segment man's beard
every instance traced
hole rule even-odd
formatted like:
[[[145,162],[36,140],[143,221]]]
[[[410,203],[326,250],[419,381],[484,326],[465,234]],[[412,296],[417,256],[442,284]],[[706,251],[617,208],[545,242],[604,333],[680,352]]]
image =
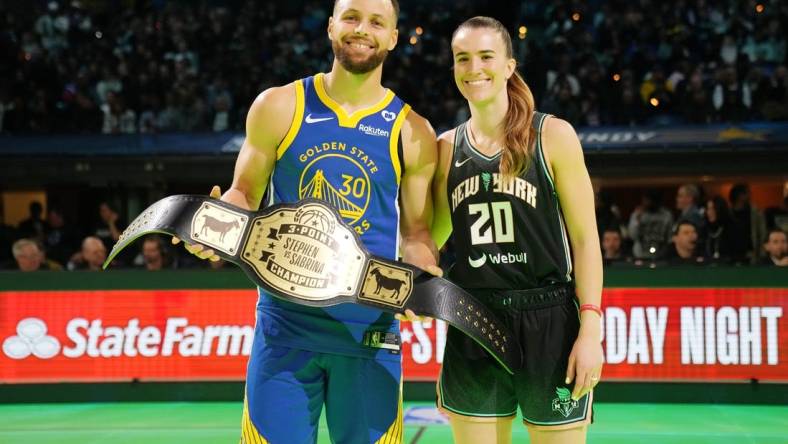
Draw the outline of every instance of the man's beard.
[[[367,73],[373,70],[383,63],[386,58],[389,51],[386,49],[375,53],[363,60],[354,60],[351,55],[348,54],[348,50],[341,41],[332,40],[332,48],[336,58],[344,69],[354,74],[362,74]]]

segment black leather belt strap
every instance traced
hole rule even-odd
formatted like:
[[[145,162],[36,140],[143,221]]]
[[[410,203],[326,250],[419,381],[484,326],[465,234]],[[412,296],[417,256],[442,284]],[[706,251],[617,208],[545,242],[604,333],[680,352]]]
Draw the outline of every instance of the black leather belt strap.
[[[436,277],[416,267],[370,254],[364,247],[354,230],[342,222],[342,218],[333,208],[318,200],[303,200],[293,204],[278,204],[257,212],[247,211],[218,200],[196,195],[176,195],[159,200],[144,211],[127,227],[110,253],[104,267],[124,248],[138,238],[149,233],[161,233],[176,236],[190,243],[200,243],[210,248],[222,258],[237,265],[257,284],[277,296],[289,301],[310,306],[322,307],[344,303],[355,303],[401,314],[408,308],[420,315],[442,319],[472,337],[511,373],[522,366],[522,351],[516,339],[494,314],[461,288],[444,279]]]
[[[575,296],[574,286],[570,284],[556,284],[546,287],[536,288],[524,290],[510,290],[488,289],[471,290],[474,296],[489,307],[498,308],[509,308],[526,310],[544,308],[563,304],[573,299]]]

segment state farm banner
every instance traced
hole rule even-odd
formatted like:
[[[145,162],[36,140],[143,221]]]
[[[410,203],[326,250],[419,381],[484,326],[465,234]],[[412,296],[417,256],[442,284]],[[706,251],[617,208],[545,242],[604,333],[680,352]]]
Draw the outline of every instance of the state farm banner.
[[[252,290],[101,290],[97,291],[34,291],[0,292],[0,341],[2,345],[0,356],[0,382],[66,382],[149,380],[243,380],[253,338],[254,313],[257,294]]]
[[[243,380],[252,342],[256,296],[255,290],[93,290],[85,291],[0,291],[0,383],[55,382],[86,382],[142,380]],[[606,362],[604,376],[608,380],[679,381],[788,381],[788,366],[783,355],[788,345],[788,333],[783,317],[788,299],[788,289],[693,289],[615,288],[604,290],[603,342]],[[441,320],[422,323],[402,323],[404,379],[408,380],[435,381],[442,361],[447,326]]]

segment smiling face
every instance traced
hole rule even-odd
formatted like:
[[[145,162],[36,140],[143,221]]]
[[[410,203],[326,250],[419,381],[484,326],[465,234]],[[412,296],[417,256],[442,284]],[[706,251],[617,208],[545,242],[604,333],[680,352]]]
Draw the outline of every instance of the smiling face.
[[[515,61],[508,52],[501,35],[494,29],[482,27],[477,28],[465,27],[457,31],[452,41],[452,48],[454,60],[454,76],[456,85],[463,96],[471,103],[483,103],[494,99],[500,94],[505,94],[507,80],[513,73],[516,65]]]
[[[336,3],[332,16],[329,20],[328,32],[334,54],[336,58],[344,69],[355,74],[361,74],[369,72],[380,66],[385,59],[389,51],[395,47],[398,34],[396,27],[396,14],[393,4],[388,0],[341,0]]]

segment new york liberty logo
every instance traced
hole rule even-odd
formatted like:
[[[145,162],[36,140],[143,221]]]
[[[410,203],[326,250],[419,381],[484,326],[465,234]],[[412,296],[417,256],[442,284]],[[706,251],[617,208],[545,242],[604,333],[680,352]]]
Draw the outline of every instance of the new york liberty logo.
[[[489,191],[489,187],[491,179],[491,174],[488,172],[482,172],[481,175],[482,180],[485,191]]]
[[[571,393],[569,389],[561,387],[556,387],[556,393],[558,397],[552,400],[552,411],[557,411],[561,413],[564,417],[568,417],[574,409],[578,407],[578,401],[571,399]]]

